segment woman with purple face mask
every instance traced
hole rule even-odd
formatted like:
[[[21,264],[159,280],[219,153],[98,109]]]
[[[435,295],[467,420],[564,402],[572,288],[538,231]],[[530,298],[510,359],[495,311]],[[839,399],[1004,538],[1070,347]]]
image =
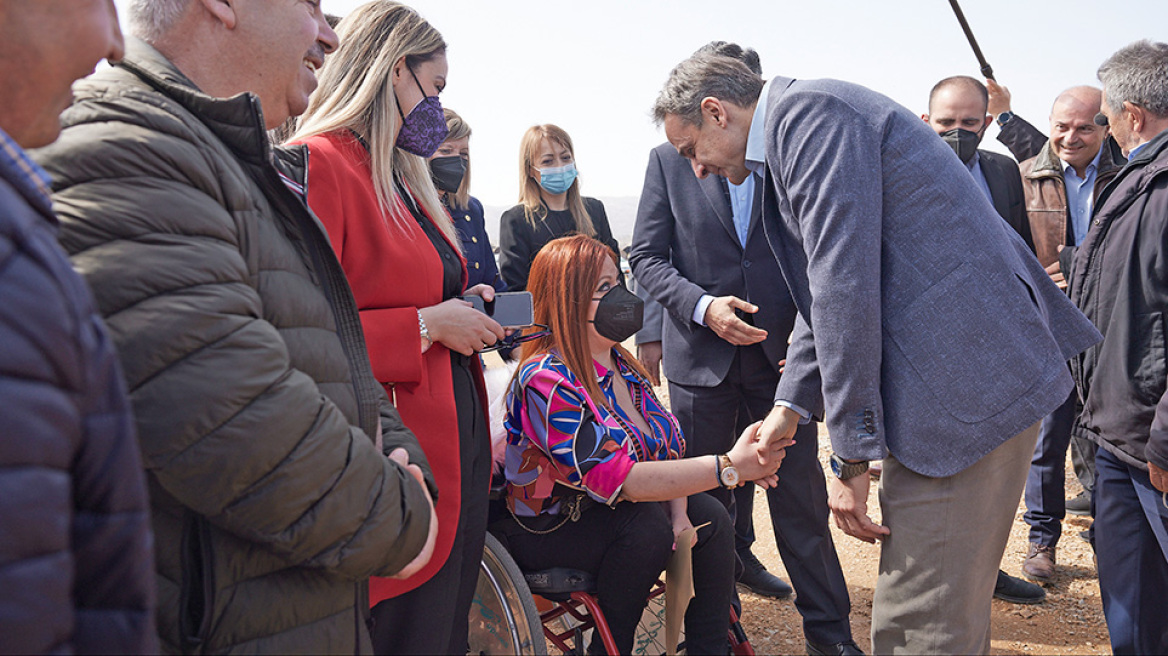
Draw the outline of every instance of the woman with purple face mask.
[[[328,59],[319,76],[320,84],[292,139],[307,147],[307,201],[324,225],[356,299],[372,369],[425,451],[440,492],[435,504],[437,535],[433,558],[425,567],[404,579],[373,578],[370,584],[373,649],[378,653],[467,653],[467,618],[484,546],[491,457],[481,365],[474,353],[506,336],[502,327],[459,297],[471,293],[492,301],[495,290],[486,284],[466,288],[467,272],[457,233],[439,198],[427,161],[448,135],[439,96],[447,79],[445,45],[440,34],[409,7],[389,0],[377,0],[355,10],[336,26],[342,45]]]
[[[599,200],[581,196],[571,137],[561,128],[550,123],[529,128],[521,139],[520,156],[520,202],[502,215],[500,222],[500,274],[510,290],[526,290],[528,274],[535,256],[549,241],[572,234],[581,234],[595,238],[612,248],[619,261],[619,246],[613,237],[604,206]]]

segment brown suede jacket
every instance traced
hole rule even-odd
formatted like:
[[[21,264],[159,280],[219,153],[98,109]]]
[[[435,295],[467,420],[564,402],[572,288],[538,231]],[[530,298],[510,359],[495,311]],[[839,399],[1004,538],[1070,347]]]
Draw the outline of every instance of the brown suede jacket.
[[[1058,246],[1074,246],[1072,234],[1069,228],[1070,216],[1063,173],[1064,164],[1055,154],[1048,140],[1037,155],[1020,163],[1027,214],[1038,259],[1045,268],[1059,259]],[[1104,146],[1099,160],[1096,180],[1093,191],[1093,202],[1097,200],[1101,191],[1116,174],[1125,162],[1117,159],[1110,148]]]

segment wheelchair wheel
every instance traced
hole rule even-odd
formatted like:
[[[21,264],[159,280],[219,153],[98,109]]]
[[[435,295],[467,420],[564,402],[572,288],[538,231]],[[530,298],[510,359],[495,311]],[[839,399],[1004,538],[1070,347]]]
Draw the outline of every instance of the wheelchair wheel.
[[[516,654],[544,656],[548,653],[538,612],[531,594],[519,568],[495,537],[488,532],[476,589],[469,616],[469,645],[471,654]]]
[[[665,602],[664,587],[658,584],[650,594],[647,605],[637,626],[632,651],[633,655],[644,656],[660,656],[667,653],[684,653],[684,628],[679,637],[680,642],[678,650],[671,650],[666,647],[665,624]]]

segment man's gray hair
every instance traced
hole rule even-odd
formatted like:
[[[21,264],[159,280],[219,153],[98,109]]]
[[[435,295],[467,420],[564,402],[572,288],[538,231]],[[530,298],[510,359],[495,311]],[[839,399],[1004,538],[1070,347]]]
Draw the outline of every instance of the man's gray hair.
[[[752,107],[756,102],[765,83],[760,75],[751,71],[749,67],[739,59],[700,51],[673,68],[652,109],[654,121],[660,126],[668,115],[676,115],[690,125],[701,125],[701,101],[707,97],[713,97],[725,102],[730,102],[740,107]]]
[[[1103,86],[1108,106],[1113,113],[1120,113],[1124,102],[1130,102],[1159,117],[1168,117],[1168,43],[1155,42],[1145,39],[1124,47],[1109,57],[1098,69],[1097,75]]]
[[[130,0],[127,13],[131,33],[149,43],[155,43],[172,27],[185,10],[190,0]]]

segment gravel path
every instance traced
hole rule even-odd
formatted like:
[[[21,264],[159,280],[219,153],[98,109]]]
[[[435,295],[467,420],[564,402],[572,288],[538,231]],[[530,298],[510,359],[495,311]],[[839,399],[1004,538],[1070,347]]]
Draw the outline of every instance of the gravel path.
[[[994,654],[1108,654],[1110,650],[1090,546],[1077,535],[1089,525],[1089,518],[1067,516],[1058,550],[1059,572],[1047,589],[1047,599],[1043,604],[1027,606],[993,600],[992,649]],[[743,623],[758,654],[802,654],[804,650],[801,620],[792,601],[776,601],[755,595],[740,588],[744,610]],[[857,643],[866,653],[870,651],[870,628],[872,596],[878,570],[879,546],[867,544],[845,535],[833,525],[833,536],[849,587],[852,603],[852,628]],[[773,572],[789,581],[776,550],[765,498],[759,490],[755,505],[755,522],[757,537],[754,553]],[[1015,576],[1020,575],[1021,562],[1026,553],[1028,527],[1021,518],[1025,509],[1020,503],[1003,561],[1003,569]],[[820,427],[820,459],[826,469],[829,452],[826,430]],[[874,484],[868,504],[875,517],[880,513]],[[1068,475],[1067,498],[1075,496],[1082,488]]]

